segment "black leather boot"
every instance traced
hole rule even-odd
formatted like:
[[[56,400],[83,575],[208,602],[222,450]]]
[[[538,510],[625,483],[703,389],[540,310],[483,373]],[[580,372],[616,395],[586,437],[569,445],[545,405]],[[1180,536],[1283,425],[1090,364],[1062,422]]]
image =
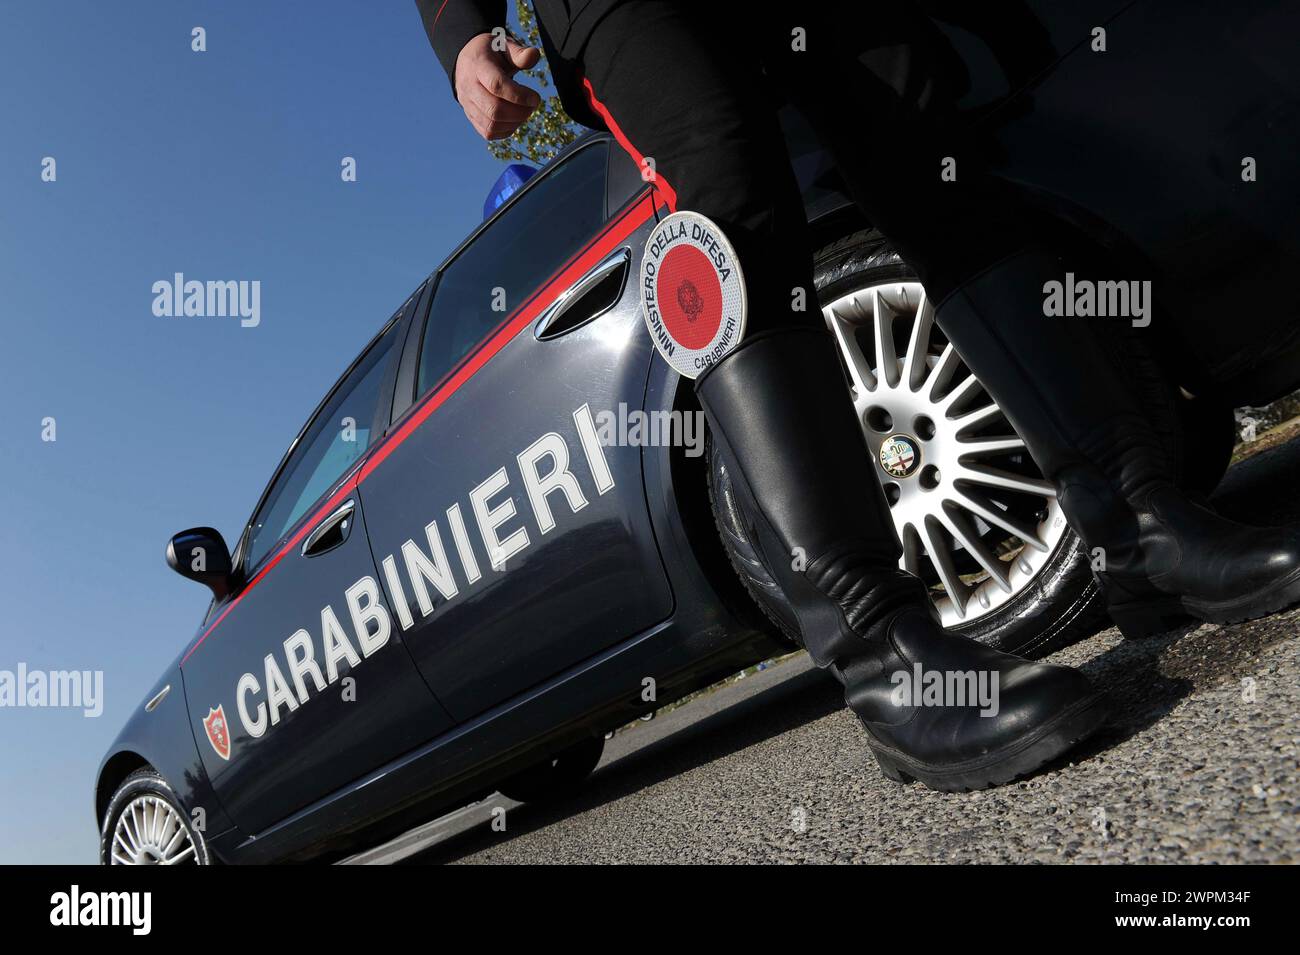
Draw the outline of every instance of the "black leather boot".
[[[1036,462],[1055,486],[1067,519],[1086,544],[1113,620],[1127,637],[1138,637],[1167,630],[1188,616],[1222,624],[1266,615],[1300,601],[1300,527],[1256,528],[1234,522],[1191,500],[1177,486],[1169,454],[1152,426],[1133,380],[1153,373],[1140,348],[1129,350],[1128,362],[1139,370],[1135,376],[1121,370],[1106,343],[1118,340],[1122,318],[1047,317],[1044,312],[1045,283],[1064,280],[1066,268],[1059,259],[1038,251],[1022,251],[992,266],[944,299],[936,309],[936,321],[1027,443]]]
[[[765,332],[749,339],[698,378],[696,391],[729,471],[750,540],[791,604],[805,644],[817,665],[830,669],[844,684],[846,702],[864,723],[871,748],[886,775],[897,780],[914,778],[937,790],[966,790],[1002,783],[1042,766],[1099,727],[1108,713],[1104,698],[1078,671],[1010,656],[942,630],[922,581],[898,568],[901,549],[861,431],[845,394],[844,378],[826,332],[802,328]]]

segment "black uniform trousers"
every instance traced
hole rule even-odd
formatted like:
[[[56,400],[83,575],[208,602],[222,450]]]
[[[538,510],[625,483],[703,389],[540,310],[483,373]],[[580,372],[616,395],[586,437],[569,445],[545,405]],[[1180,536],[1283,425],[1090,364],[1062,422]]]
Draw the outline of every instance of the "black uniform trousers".
[[[657,186],[672,209],[696,211],[714,220],[732,241],[746,279],[751,332],[796,323],[820,323],[804,207],[776,115],[787,101],[800,111],[829,151],[867,218],[918,273],[932,300],[938,301],[965,278],[1026,242],[1026,218],[1009,212],[996,187],[979,175],[978,144],[962,136],[949,93],[959,80],[926,40],[932,29],[919,11],[902,4],[889,19],[869,5],[812,4],[790,11],[672,0],[623,0],[604,13],[574,55],[589,105],[639,165],[652,164]],[[941,177],[945,157],[960,155],[963,166],[955,182]],[[903,57],[872,61],[871,51],[886,43]]]

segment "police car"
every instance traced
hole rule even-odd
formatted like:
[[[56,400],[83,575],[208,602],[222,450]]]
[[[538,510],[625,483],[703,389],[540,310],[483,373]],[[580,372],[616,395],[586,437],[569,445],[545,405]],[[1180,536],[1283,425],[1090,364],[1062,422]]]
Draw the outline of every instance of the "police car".
[[[589,134],[525,182],[515,169],[484,222],[410,295],[322,400],[286,453],[232,550],[211,527],[183,530],[166,547],[170,566],[213,593],[202,623],[144,698],[104,758],[94,788],[103,862],[124,864],[250,862],[328,858],[383,838],[495,790],[522,801],[550,798],[575,786],[599,763],[605,733],[726,675],[793,647],[793,619],[735,515],[727,472],[709,450],[690,384],[655,356],[637,285],[647,240],[668,210],[607,134]],[[912,273],[848,201],[825,157],[791,115],[787,129],[819,252],[817,278],[823,313],[845,359],[845,401],[854,401],[905,547],[904,565],[927,580],[947,626],[1006,650],[1042,655],[1097,627],[1101,616],[1086,559],[1022,442],[935,326],[914,335],[926,296]],[[1231,404],[1194,402],[1172,382],[1152,411],[1169,435],[1197,433],[1196,453],[1183,455],[1189,483],[1209,489],[1223,473],[1231,446]],[[890,353],[927,377],[920,383],[877,372]],[[1026,182],[1055,170],[1051,161],[1019,173]]]

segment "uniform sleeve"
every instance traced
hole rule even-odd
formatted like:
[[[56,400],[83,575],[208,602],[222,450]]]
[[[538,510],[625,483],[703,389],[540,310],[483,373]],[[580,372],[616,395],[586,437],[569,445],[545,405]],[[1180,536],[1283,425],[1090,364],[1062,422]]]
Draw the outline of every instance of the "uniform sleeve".
[[[455,96],[455,66],[458,55],[468,41],[478,34],[491,32],[494,27],[503,26],[506,21],[504,0],[415,0],[429,40],[452,85],[453,96]]]

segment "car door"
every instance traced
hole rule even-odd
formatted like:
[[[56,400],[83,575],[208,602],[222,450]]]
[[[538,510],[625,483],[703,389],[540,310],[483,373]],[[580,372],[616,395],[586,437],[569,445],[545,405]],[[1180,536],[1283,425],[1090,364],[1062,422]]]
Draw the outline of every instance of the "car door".
[[[416,399],[381,461],[368,469],[363,484],[369,533],[390,603],[406,608],[407,644],[430,686],[456,720],[465,720],[554,676],[668,617],[673,600],[650,525],[637,446],[603,445],[596,431],[604,415],[641,408],[653,348],[641,320],[634,268],[654,216],[645,195],[606,220],[605,179],[608,143],[602,139],[577,150],[542,172],[442,268],[421,335],[410,397]]]
[[[388,421],[397,355],[406,325],[395,318],[347,372],[296,441],[255,512],[236,555],[246,581],[222,606],[214,607],[208,628],[182,661],[187,704],[203,764],[231,819],[247,833],[254,834],[446,729],[451,723],[414,667],[378,584],[354,475]]]

